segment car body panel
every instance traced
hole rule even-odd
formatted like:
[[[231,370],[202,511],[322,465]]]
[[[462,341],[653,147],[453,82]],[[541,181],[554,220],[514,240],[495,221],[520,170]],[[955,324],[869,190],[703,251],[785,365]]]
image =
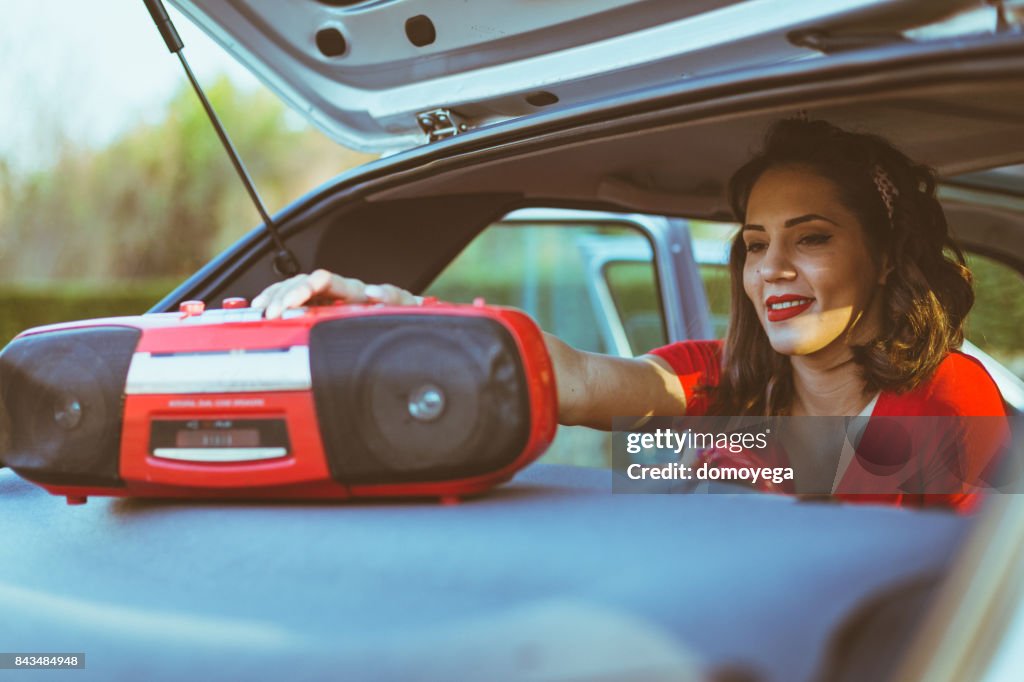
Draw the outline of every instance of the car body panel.
[[[681,662],[695,656],[703,668],[737,663],[755,670],[759,679],[792,682],[811,679],[831,638],[866,598],[944,569],[970,525],[967,519],[940,513],[914,513],[899,509],[798,502],[790,498],[758,495],[612,495],[611,471],[537,464],[491,495],[452,507],[434,504],[190,503],[98,499],[70,508],[7,471],[0,471],[0,496],[18,505],[19,514],[0,515],[0,533],[19,554],[0,564],[0,601],[5,605],[0,637],[8,649],[86,651],[89,673],[104,678],[178,679],[215,676],[233,679],[467,679],[680,679]]]
[[[468,5],[460,0],[343,3],[269,0],[170,0],[180,10],[230,52],[288,104],[336,140],[352,148],[386,153],[420,144],[429,139],[420,121],[422,113],[449,109],[454,135],[460,122],[471,128],[534,113],[555,104],[561,107],[595,101],[626,91],[751,65],[814,57],[818,51],[795,45],[789,36],[795,31],[898,34],[900,30],[924,24],[976,4],[961,0],[882,0],[822,0],[812,3],[793,3],[786,0],[705,0],[685,3],[674,0],[576,0],[538,5],[527,0],[476,0]],[[433,40],[421,46],[408,27],[415,21],[427,21]]]

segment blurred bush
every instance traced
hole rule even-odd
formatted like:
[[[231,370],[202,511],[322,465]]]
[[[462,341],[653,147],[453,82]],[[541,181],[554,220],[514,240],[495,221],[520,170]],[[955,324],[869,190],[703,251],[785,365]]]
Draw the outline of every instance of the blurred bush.
[[[972,253],[966,260],[973,275],[976,300],[965,326],[966,337],[1020,377],[1024,379],[1024,340],[1021,335],[1024,328],[1024,277],[1011,267],[993,259]]]
[[[20,173],[0,157],[0,344],[26,328],[60,321],[145,312],[184,278],[261,221],[193,91],[185,84],[171,99],[161,120],[132,126],[104,148],[94,149],[71,142],[65,132],[55,130],[56,161],[44,169]],[[271,213],[344,170],[373,158],[347,150],[308,127],[296,125],[284,106],[267,91],[241,91],[223,77],[206,86],[206,92],[227,129]]]
[[[19,175],[0,160],[0,283],[65,280],[92,281],[129,280],[186,276],[261,221],[193,92],[185,84],[171,100],[161,121],[129,128],[105,148],[95,150],[65,141],[54,165],[43,170]],[[292,125],[285,107],[266,91],[240,91],[224,76],[205,88],[271,212],[345,169],[371,158],[346,150],[314,131]]]
[[[128,286],[115,287],[92,284],[58,283],[41,286],[0,286],[0,348],[18,333],[28,328],[60,322],[102,317],[140,314],[145,312],[157,301],[169,292],[178,282],[171,280],[153,280]]]

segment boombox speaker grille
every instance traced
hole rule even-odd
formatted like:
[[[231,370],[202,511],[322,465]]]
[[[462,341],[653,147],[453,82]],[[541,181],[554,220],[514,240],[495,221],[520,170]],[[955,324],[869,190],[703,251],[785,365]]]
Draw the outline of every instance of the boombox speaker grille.
[[[8,430],[0,441],[0,460],[25,477],[44,483],[111,486],[121,485],[119,474],[119,449],[123,413],[122,400],[127,372],[140,336],[138,329],[111,326],[40,333],[14,340],[0,355],[0,416]]]
[[[341,483],[373,483],[442,480],[489,472],[513,461],[522,451],[529,435],[530,419],[526,379],[515,343],[508,331],[496,321],[484,318],[435,315],[391,315],[348,318],[320,323],[311,330],[310,353],[316,409],[332,475]]]

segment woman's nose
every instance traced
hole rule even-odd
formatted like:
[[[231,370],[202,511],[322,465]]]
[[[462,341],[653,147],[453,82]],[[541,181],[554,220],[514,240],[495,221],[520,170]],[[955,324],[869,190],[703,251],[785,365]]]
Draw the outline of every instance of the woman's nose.
[[[769,245],[761,261],[759,271],[762,278],[766,281],[770,281],[789,280],[795,278],[796,272],[784,247],[777,242]]]

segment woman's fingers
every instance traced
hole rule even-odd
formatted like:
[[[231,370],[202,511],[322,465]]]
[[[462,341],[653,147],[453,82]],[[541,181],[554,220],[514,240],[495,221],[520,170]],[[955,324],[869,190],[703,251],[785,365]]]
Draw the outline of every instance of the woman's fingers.
[[[291,308],[299,307],[315,296],[317,293],[308,277],[303,277],[284,288],[276,299],[277,305],[281,310]]]
[[[310,275],[300,274],[282,282],[280,286],[271,292],[265,307],[265,318],[274,319],[280,317],[284,311],[289,308],[299,307],[318,294]]]
[[[420,300],[409,292],[396,286],[388,284],[367,285],[359,279],[347,278],[320,269],[308,274],[301,274],[270,286],[253,299],[251,307],[264,309],[266,318],[273,319],[281,316],[285,309],[299,307],[313,299],[329,301],[340,300],[354,303],[369,302],[378,302],[393,305],[418,305]]]
[[[251,307],[257,309],[264,309],[266,317],[270,318],[279,317],[282,311],[289,305],[300,305],[311,296],[312,289],[308,281],[309,275],[296,275],[296,276],[269,286],[252,300]]]
[[[250,305],[254,308],[266,308],[266,306],[275,291],[285,283],[283,282],[278,282],[271,285],[265,289],[253,299]]]
[[[322,270],[316,270],[310,276],[317,295],[323,295],[332,299],[353,302],[365,302],[367,298],[366,291],[367,285],[359,279],[353,278],[348,278]]]
[[[414,295],[407,291],[396,286],[388,284],[383,284],[379,285],[370,285],[365,288],[365,295],[370,300],[391,305],[416,305],[420,302]]]

